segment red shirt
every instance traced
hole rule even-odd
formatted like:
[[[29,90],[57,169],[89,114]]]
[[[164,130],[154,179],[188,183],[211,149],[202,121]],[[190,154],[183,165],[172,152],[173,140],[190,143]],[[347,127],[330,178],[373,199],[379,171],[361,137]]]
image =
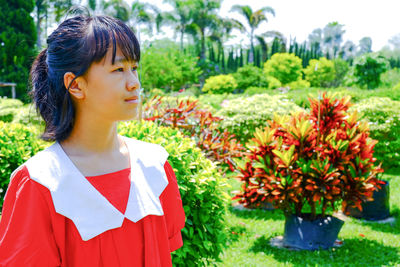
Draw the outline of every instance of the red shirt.
[[[125,218],[121,227],[109,230],[86,241],[83,241],[77,229],[71,220],[56,212],[48,189],[30,178],[27,168],[23,166],[15,172],[11,180],[4,202],[2,218],[0,222],[0,266],[44,266],[77,266],[81,267],[100,266],[172,266],[170,252],[180,248],[183,244],[180,230],[184,227],[185,218],[180,195],[175,175],[170,164],[166,161],[164,168],[168,178],[168,184],[160,196],[160,201],[164,212],[163,216],[149,215],[135,223]],[[113,173],[92,177],[86,177],[93,186],[113,205],[123,214],[125,211],[128,199],[130,182],[129,178],[130,168]]]

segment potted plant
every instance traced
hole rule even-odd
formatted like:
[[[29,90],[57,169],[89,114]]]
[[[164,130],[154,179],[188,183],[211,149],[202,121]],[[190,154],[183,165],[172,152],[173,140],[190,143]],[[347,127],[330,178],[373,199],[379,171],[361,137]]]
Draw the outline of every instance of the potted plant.
[[[357,112],[349,114],[347,111],[350,106],[350,96],[339,99],[325,93],[320,98],[316,99],[309,98],[310,104],[310,112],[300,112],[287,116],[279,116],[275,115],[273,120],[267,122],[265,129],[257,129],[254,136],[246,145],[248,151],[245,158],[237,161],[238,171],[238,176],[242,181],[242,190],[234,198],[245,206],[252,205],[260,205],[265,202],[270,202],[277,208],[282,210],[286,216],[283,241],[285,245],[296,248],[314,250],[320,248],[327,249],[333,245],[344,222],[331,215],[342,205],[342,209],[346,210],[348,206],[354,206],[361,210],[361,202],[372,199],[373,191],[380,187],[381,181],[377,178],[377,174],[383,172],[382,168],[376,165],[373,155],[373,149],[376,142],[369,137],[368,123],[358,121]]]

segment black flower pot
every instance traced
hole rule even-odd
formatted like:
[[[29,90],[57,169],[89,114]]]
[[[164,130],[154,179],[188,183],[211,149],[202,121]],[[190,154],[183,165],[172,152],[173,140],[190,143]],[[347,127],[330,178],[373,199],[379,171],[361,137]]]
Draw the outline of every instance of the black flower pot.
[[[309,220],[310,214],[304,214],[300,217],[295,215],[286,216],[284,233],[283,244],[289,247],[307,250],[328,249],[332,247],[344,222],[336,217],[330,216],[321,217],[314,220]]]
[[[356,218],[375,221],[376,220],[384,220],[390,216],[389,195],[390,197],[389,190],[389,182],[384,180],[385,184],[381,185],[381,189],[373,192],[373,201],[363,202],[362,205],[362,211],[356,208],[348,208],[349,215]]]

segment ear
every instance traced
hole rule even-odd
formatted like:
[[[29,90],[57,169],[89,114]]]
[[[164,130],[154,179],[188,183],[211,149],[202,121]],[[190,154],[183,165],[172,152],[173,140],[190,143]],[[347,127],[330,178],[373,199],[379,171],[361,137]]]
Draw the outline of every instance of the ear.
[[[85,97],[84,87],[85,85],[84,81],[81,77],[77,77],[75,80],[76,75],[71,72],[68,72],[64,74],[64,84],[65,86],[68,90],[72,97],[76,98],[77,99],[84,99]]]

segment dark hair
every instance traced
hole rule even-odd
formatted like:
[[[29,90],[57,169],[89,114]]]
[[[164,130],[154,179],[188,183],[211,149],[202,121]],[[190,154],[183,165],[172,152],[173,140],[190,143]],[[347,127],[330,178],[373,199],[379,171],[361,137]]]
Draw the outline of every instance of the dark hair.
[[[41,139],[49,141],[61,141],[67,138],[70,134],[74,124],[75,116],[75,110],[72,100],[68,91],[64,84],[64,77],[65,73],[70,72],[74,73],[76,78],[85,74],[93,62],[100,62],[105,56],[109,48],[112,48],[112,62],[114,65],[117,47],[119,47],[127,60],[140,62],[140,46],[132,30],[120,20],[107,16],[97,16],[79,15],[68,19],[61,23],[58,27],[47,39],[47,48],[40,52],[33,64],[31,70],[31,77],[32,89],[30,93],[37,110],[44,120],[45,124],[45,129]]]

